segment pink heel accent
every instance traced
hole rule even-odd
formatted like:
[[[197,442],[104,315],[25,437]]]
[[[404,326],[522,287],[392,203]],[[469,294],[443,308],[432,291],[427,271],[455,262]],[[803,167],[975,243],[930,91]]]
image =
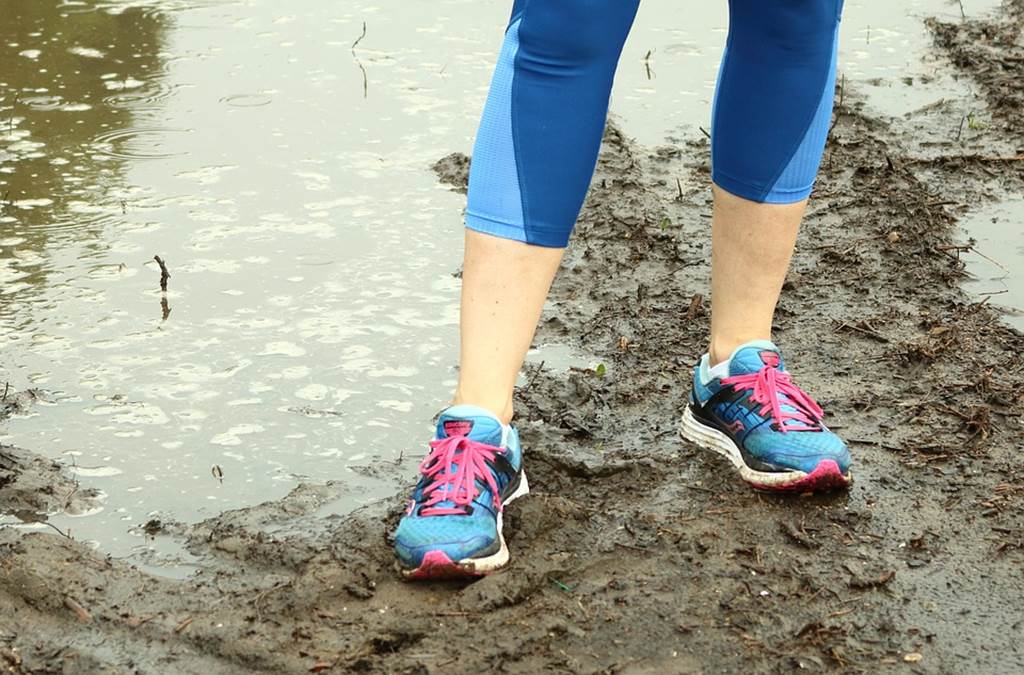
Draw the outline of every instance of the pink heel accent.
[[[412,580],[465,578],[481,576],[485,573],[475,571],[471,565],[461,565],[451,560],[443,551],[435,550],[426,553],[419,567],[405,574],[406,578]]]
[[[754,489],[770,492],[795,493],[814,492],[823,492],[847,487],[851,481],[849,477],[843,474],[834,460],[822,460],[811,473],[804,476],[793,482],[775,485],[762,484],[754,482],[749,482]]]

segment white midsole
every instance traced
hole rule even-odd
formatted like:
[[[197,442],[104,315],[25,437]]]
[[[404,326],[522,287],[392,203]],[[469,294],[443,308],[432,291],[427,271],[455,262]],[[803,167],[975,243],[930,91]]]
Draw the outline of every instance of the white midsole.
[[[728,459],[738,470],[745,481],[760,485],[769,486],[789,484],[809,475],[805,472],[797,470],[785,472],[761,472],[750,468],[744,461],[737,445],[724,433],[701,423],[693,415],[691,409],[688,405],[684,410],[680,426],[680,431],[684,437],[706,449],[712,450]]]
[[[503,512],[498,512],[496,521],[497,535],[500,542],[500,549],[495,553],[489,556],[478,558],[468,558],[460,560],[455,564],[479,573],[487,573],[503,567],[509,561],[509,551],[503,535]],[[525,471],[520,474],[520,482],[517,488],[503,503],[503,507],[507,505],[512,501],[529,493],[529,487]]]

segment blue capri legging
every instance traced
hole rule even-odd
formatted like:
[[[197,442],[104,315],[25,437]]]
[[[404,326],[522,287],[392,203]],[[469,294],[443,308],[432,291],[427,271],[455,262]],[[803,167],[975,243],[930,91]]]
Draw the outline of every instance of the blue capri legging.
[[[516,0],[476,139],[470,176],[466,226],[474,230],[542,246],[565,247],[579,212],[595,167],[606,118],[611,87],[621,51],[640,0]],[[843,0],[729,0],[730,24],[712,112],[712,179],[722,190],[759,203],[790,203],[800,201],[810,195],[828,131],[835,83],[837,33]]]

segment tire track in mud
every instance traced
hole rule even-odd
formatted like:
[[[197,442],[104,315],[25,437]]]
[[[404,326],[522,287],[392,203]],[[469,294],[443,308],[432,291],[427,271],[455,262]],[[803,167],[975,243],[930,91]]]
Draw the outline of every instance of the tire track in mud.
[[[799,381],[815,394],[854,449],[857,481],[848,496],[780,499],[748,492],[724,463],[679,441],[675,426],[706,336],[710,208],[706,143],[703,139],[645,150],[610,124],[593,186],[536,341],[564,343],[603,359],[604,370],[530,371],[530,385],[516,395],[534,492],[511,509],[506,527],[515,556],[509,570],[474,583],[406,585],[396,577],[386,536],[400,516],[400,497],[338,519],[317,518],[318,508],[344,491],[344,485],[301,486],[283,500],[227,513],[198,525],[164,524],[162,536],[175,536],[206,559],[202,572],[185,581],[155,578],[58,536],[0,530],[0,664],[11,672],[619,672],[788,672],[797,667],[822,671],[1006,672],[1024,666],[1024,649],[1013,636],[1021,629],[1024,549],[1022,444],[1024,404],[1024,337],[1002,324],[993,309],[961,292],[956,219],[975,205],[1024,187],[1024,163],[1010,159],[1023,103],[1009,84],[1022,81],[1021,2],[1014,1],[999,19],[935,26],[938,47],[949,52],[953,66],[978,80],[1000,125],[956,138],[950,132],[967,102],[945,102],[906,120],[879,120],[847,90],[778,312],[776,332]],[[444,181],[463,186],[469,162],[456,155],[437,165]],[[919,118],[935,122],[931,133],[909,132]]]

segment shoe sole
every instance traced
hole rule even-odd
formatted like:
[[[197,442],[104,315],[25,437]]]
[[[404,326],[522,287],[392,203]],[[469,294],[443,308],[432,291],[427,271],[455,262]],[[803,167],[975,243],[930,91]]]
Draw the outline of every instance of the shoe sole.
[[[510,555],[503,533],[503,511],[497,514],[496,529],[500,547],[496,553],[485,557],[469,558],[453,561],[441,550],[429,551],[425,554],[422,562],[417,568],[409,569],[399,566],[399,570],[403,577],[408,580],[452,579],[484,576],[500,569],[508,563]],[[513,501],[530,493],[525,471],[521,475],[520,485],[503,503],[503,508]]]
[[[733,440],[723,433],[698,421],[688,405],[683,414],[680,426],[680,430],[683,437],[703,448],[714,452],[728,459],[739,472],[742,479],[755,490],[769,492],[801,493],[812,492],[824,492],[846,489],[853,480],[850,472],[842,473],[837,463],[831,459],[821,460],[812,472],[808,473],[803,471],[769,472],[757,471],[746,464],[738,447]]]

